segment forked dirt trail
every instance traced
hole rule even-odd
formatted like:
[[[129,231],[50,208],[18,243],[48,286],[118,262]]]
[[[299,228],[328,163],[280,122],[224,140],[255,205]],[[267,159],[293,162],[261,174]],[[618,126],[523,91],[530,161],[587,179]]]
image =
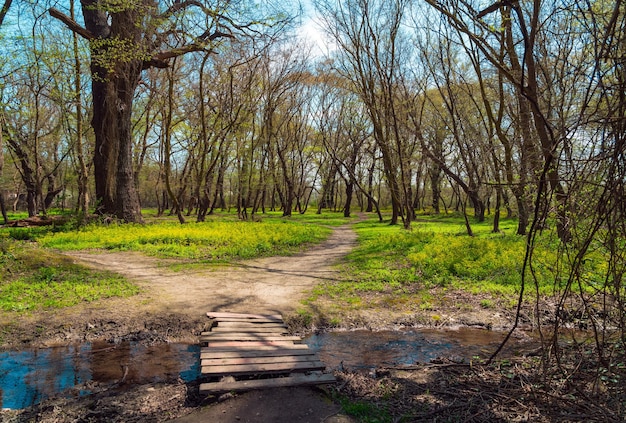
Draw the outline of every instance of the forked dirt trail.
[[[287,257],[271,257],[235,263],[207,270],[194,267],[190,270],[173,271],[164,266],[165,261],[137,253],[121,252],[72,252],[68,254],[79,262],[94,268],[116,272],[136,282],[150,299],[147,303],[158,310],[198,317],[211,310],[218,311],[268,313],[282,313],[292,311],[299,306],[299,301],[306,292],[324,280],[340,278],[340,273],[332,267],[356,245],[356,235],[349,224],[335,229],[331,237],[321,244],[301,253]]]

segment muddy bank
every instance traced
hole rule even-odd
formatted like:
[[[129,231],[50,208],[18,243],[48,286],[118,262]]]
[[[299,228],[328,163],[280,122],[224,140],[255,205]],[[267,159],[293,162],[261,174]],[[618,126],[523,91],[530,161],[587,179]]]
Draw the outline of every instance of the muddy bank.
[[[5,315],[6,320],[2,322],[1,350],[14,350],[27,347],[32,348],[67,345],[83,342],[100,341],[116,344],[125,341],[137,341],[149,344],[172,342],[182,342],[195,343],[199,334],[207,328],[207,318],[192,318],[188,315],[164,313],[123,313],[117,314],[110,310],[70,313],[66,310],[62,313],[44,313],[12,320]]]

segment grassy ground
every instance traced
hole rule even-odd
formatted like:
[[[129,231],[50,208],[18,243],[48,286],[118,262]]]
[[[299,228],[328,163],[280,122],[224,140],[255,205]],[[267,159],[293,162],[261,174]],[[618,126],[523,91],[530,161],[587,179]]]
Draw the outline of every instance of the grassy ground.
[[[23,312],[45,308],[61,308],[108,297],[124,297],[136,294],[139,289],[119,275],[106,272],[93,272],[75,264],[69,259],[46,249],[41,248],[35,244],[3,237],[0,241],[0,311]]]
[[[462,291],[465,295],[455,295],[458,301],[465,303],[469,296],[475,296],[480,307],[487,309],[504,306],[510,308],[515,306],[521,283],[520,277],[524,254],[525,238],[515,235],[516,223],[513,219],[504,220],[501,225],[502,233],[492,234],[490,222],[472,225],[476,236],[467,237],[463,220],[460,216],[433,216],[423,215],[415,222],[411,231],[406,231],[400,226],[392,226],[369,219],[355,225],[360,245],[348,256],[343,266],[346,277],[340,281],[328,281],[320,285],[308,299],[308,306],[318,309],[323,309],[330,321],[338,322],[352,310],[375,309],[424,312],[434,311],[430,314],[435,321],[440,317],[437,311],[449,301],[449,293]],[[547,292],[551,287],[546,274],[541,283],[541,290]],[[457,307],[472,307],[474,304],[452,304]]]
[[[31,309],[41,303],[46,307],[71,305],[66,300],[55,302],[34,295],[51,287],[68,293],[60,296],[92,299],[114,295],[132,295],[133,290],[111,275],[89,275],[89,271],[62,260],[54,251],[90,249],[137,251],[156,256],[181,259],[184,266],[274,255],[288,255],[327,237],[332,227],[350,221],[338,213],[308,214],[282,218],[280,212],[264,214],[254,221],[240,222],[234,213],[221,213],[209,217],[207,222],[180,225],[171,217],[156,217],[152,210],[145,213],[148,225],[93,224],[77,227],[70,219],[50,226],[0,229],[1,256],[5,269],[0,289],[4,309]],[[359,245],[347,258],[343,266],[346,277],[342,280],[322,283],[310,296],[307,304],[320,308],[322,304],[333,320],[340,320],[343,312],[365,308],[436,310],[450,303],[448,293],[461,291],[459,307],[471,296],[482,309],[514,308],[519,294],[526,238],[515,234],[515,219],[503,219],[500,233],[492,233],[491,221],[473,224],[474,237],[467,236],[462,216],[451,215],[420,215],[411,231],[379,222],[373,217],[355,224]],[[558,264],[553,235],[548,231],[539,238],[532,262],[533,278],[528,282],[527,295],[553,295],[563,288],[554,282],[553,272]],[[599,253],[587,260],[585,270],[591,279],[607,263]],[[85,282],[81,289],[79,281],[99,280],[97,289],[92,282]]]
[[[241,222],[235,215],[226,213],[212,216],[206,222],[181,225],[169,217],[157,218],[148,211],[146,225],[91,224],[79,227],[70,219],[58,219],[53,225],[0,228],[0,310],[17,312],[73,306],[83,301],[94,301],[102,298],[130,296],[138,292],[138,288],[118,275],[102,272],[95,272],[75,264],[58,251],[100,249],[142,252],[160,257],[181,259],[185,266],[275,255],[289,255],[326,238],[331,232],[330,227],[349,221],[335,213],[320,215],[296,215],[291,218],[282,218],[279,213],[266,214],[258,221]],[[22,219],[27,216],[17,214],[10,216],[10,220]]]

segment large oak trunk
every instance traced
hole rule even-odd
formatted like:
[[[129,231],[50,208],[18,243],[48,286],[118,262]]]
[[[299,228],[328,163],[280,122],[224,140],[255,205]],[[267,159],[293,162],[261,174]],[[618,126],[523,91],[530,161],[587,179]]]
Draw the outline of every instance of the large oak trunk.
[[[107,21],[107,15],[104,11],[96,9],[93,0],[82,0],[82,5],[86,28],[99,39],[108,41],[91,44],[91,61],[93,108],[92,126],[94,130],[95,140],[94,167],[97,208],[96,213],[111,215],[127,222],[142,222],[139,197],[134,181],[132,163],[132,139],[131,120],[133,97],[138,84],[143,64],[142,59],[133,57],[134,52],[129,51],[122,55],[117,54],[123,44],[137,45],[141,36],[132,10],[113,14],[110,27]]]

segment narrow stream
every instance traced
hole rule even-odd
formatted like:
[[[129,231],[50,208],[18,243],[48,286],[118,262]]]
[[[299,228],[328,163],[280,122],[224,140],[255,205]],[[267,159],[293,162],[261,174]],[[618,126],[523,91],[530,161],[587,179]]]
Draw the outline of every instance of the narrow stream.
[[[4,352],[0,352],[0,407],[14,409],[24,408],[38,403],[54,395],[82,395],[90,393],[74,389],[90,381],[102,383],[119,384],[119,389],[140,384],[181,379],[188,382],[200,377],[199,358],[200,346],[181,344],[163,344],[152,346],[129,342],[114,345],[102,342],[95,342],[71,346]],[[503,333],[475,329],[441,330],[422,329],[418,330],[372,332],[363,330],[359,331],[331,332],[312,335],[304,340],[311,348],[319,351],[320,357],[330,370],[362,370],[375,367],[411,365],[417,362],[428,362],[438,357],[446,357],[466,362],[476,356],[487,357],[499,344],[504,337]],[[509,346],[505,354],[516,355],[530,348],[527,343],[516,341]]]
[[[199,346],[184,344],[162,344],[154,346],[147,346],[137,343],[127,342],[115,345],[103,342],[95,342],[77,345],[39,349],[30,349],[18,351],[0,352],[0,404],[1,408],[19,409],[38,403],[50,397],[70,390],[89,381],[114,384],[124,380],[124,386],[129,386],[161,381],[174,380],[179,377],[186,381],[191,381],[199,378]],[[80,396],[89,392],[72,392]]]
[[[318,350],[321,359],[330,370],[365,370],[376,367],[413,365],[419,362],[426,363],[438,358],[443,357],[460,362],[468,362],[476,357],[488,358],[500,344],[505,337],[505,333],[468,328],[461,328],[457,330],[426,329],[395,331],[379,331],[375,332],[364,330],[323,333],[309,336],[305,341],[310,347]],[[502,353],[502,357],[520,355],[538,346],[531,338],[524,342],[515,339],[508,343]]]

